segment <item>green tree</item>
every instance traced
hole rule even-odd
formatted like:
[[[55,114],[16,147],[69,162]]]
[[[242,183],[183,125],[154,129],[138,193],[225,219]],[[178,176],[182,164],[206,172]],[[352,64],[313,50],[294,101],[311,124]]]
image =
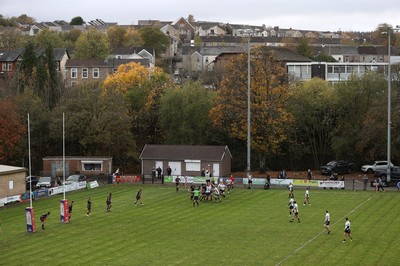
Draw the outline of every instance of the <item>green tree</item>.
[[[131,123],[126,102],[123,96],[120,92],[111,90],[102,90],[99,83],[88,83],[84,85],[72,87],[63,95],[62,100],[52,113],[52,122],[50,128],[51,138],[57,142],[61,143],[62,139],[62,115],[64,112],[65,118],[65,138],[67,149],[66,151],[67,155],[97,156],[112,156],[117,165],[127,164],[137,157],[136,148],[133,136],[130,129]]]
[[[19,48],[23,46],[25,42],[25,38],[24,37],[20,31],[16,29],[13,29],[9,30],[5,30],[0,36],[0,47],[3,48],[10,49],[14,49]]]
[[[104,59],[108,56],[110,52],[110,48],[107,40],[107,36],[103,33],[94,29],[90,29],[80,35],[76,43],[76,50],[74,54],[74,58],[85,59]]]
[[[45,29],[41,31],[35,36],[35,43],[40,47],[47,47],[49,44],[50,46],[59,48],[60,47],[64,47],[65,42],[64,41],[64,37],[61,33],[53,31],[47,30],[49,29]]]
[[[30,41],[25,45],[23,54],[22,55],[22,59],[20,67],[21,75],[20,74],[21,82],[25,85],[29,85],[34,83],[33,80],[34,72],[37,61],[36,50],[35,52],[35,47],[32,41]]]
[[[192,83],[185,83],[183,87],[172,87],[166,90],[166,92],[161,98],[159,113],[160,117],[160,124],[165,137],[165,143],[170,144],[178,144],[195,145],[206,144],[213,132],[210,130],[211,126],[211,122],[209,118],[209,113],[213,105],[213,101],[215,97],[215,92],[207,90],[199,83]]]
[[[299,53],[304,56],[309,58],[313,58],[314,57],[312,48],[310,47],[309,42],[306,38],[299,38],[298,41],[296,49],[298,53]]]
[[[70,25],[83,25],[85,23],[82,17],[78,16],[73,18],[72,18],[70,22]]]
[[[53,142],[49,137],[50,112],[46,105],[38,95],[34,93],[30,87],[26,87],[24,91],[15,97],[15,101],[18,108],[18,112],[25,120],[29,112],[30,118],[31,142],[31,148],[32,170],[33,174],[39,175],[43,165],[43,161],[42,160],[44,155],[57,155],[53,152],[58,148],[62,149],[62,144]],[[22,143],[14,151],[15,161],[28,168],[28,149],[27,151],[28,144],[26,134]]]
[[[387,128],[387,80],[381,75],[370,71],[361,77],[353,76],[346,82],[340,83],[335,86],[335,100],[337,108],[337,125],[333,131],[332,142],[332,149],[338,157],[342,157],[346,156],[359,159],[363,161],[371,161],[380,158],[386,158],[387,146],[387,140],[386,136]],[[393,136],[398,135],[398,130],[397,123],[392,123]],[[398,113],[393,112],[393,121],[398,121]]]
[[[289,128],[292,141],[296,138],[297,144],[300,143],[301,149],[304,153],[311,153],[315,168],[326,162],[327,155],[331,153],[331,140],[333,136],[336,125],[337,116],[336,111],[337,110],[333,95],[333,87],[323,80],[318,78],[314,78],[293,88],[293,93],[290,99],[290,112],[292,113],[294,120],[293,126]]]
[[[75,44],[82,33],[82,31],[78,29],[71,29],[70,31],[65,33],[64,36],[64,37],[67,42],[72,42],[70,43]]]
[[[169,37],[164,34],[163,32],[156,28],[150,27],[145,27],[139,30],[139,31],[144,41],[144,46],[150,47],[154,47],[157,58],[158,57],[162,54],[164,54],[168,48],[170,44],[170,42]]]

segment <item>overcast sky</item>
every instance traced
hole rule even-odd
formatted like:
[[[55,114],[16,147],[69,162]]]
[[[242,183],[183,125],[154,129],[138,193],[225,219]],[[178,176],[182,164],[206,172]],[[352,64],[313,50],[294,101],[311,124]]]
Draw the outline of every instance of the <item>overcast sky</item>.
[[[400,5],[398,0],[367,1],[363,0],[338,0],[334,1],[314,0],[297,0],[292,1],[286,0],[277,1],[257,0],[136,0],[71,0],[67,1],[47,0],[0,0],[0,13],[5,17],[18,16],[22,14],[35,18],[37,22],[60,20],[70,22],[73,17],[80,16],[87,22],[98,18],[108,22],[116,22],[120,25],[137,24],[138,20],[153,20],[172,21],[181,17],[187,18],[189,14],[193,15],[196,21],[211,21],[235,24],[262,25],[305,30],[335,31],[339,30],[346,31],[373,31],[380,23],[386,23],[395,26],[400,24]]]

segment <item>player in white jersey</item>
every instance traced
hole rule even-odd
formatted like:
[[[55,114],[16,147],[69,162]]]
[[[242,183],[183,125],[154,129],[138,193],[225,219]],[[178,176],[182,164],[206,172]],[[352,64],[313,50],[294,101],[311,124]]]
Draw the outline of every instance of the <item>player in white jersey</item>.
[[[300,218],[298,212],[298,205],[296,201],[294,201],[293,210],[293,212],[294,216],[293,214],[291,221],[289,222],[293,222],[294,218],[297,218],[298,222],[300,222]]]
[[[324,226],[328,233],[329,235],[330,233],[330,215],[328,211],[329,210],[326,210],[325,219],[325,221]]]
[[[309,197],[310,197],[309,193],[309,190],[310,189],[306,188],[304,201],[303,206],[307,205],[306,204],[307,202],[309,206],[311,205]]]
[[[295,198],[291,197],[288,204],[289,208],[289,217],[292,217],[293,219],[293,213],[294,199]]]
[[[293,189],[294,191],[293,185],[291,182],[288,187],[289,191],[289,198],[292,198],[290,197],[294,198]]]
[[[350,236],[351,242],[353,239],[351,235],[350,221],[349,220],[346,216],[345,220],[346,218],[344,233],[344,238],[343,242],[347,241],[346,240],[347,235],[349,238]]]
[[[219,191],[223,198],[224,197],[225,199],[225,183],[224,185],[223,181],[220,181],[218,185],[218,187]]]

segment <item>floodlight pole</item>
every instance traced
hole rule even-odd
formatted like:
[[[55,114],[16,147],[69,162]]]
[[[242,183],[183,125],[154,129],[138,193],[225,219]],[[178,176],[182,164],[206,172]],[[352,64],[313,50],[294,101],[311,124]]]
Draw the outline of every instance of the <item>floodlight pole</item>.
[[[63,115],[63,197],[64,201],[66,199],[65,194],[65,121],[64,112]]]
[[[29,174],[30,192],[29,190],[30,196],[30,208],[34,207],[33,206],[32,197],[32,182],[31,165],[31,159],[30,136],[30,121],[29,112],[27,116],[28,132],[28,152],[29,170]]]
[[[250,84],[251,80],[250,73],[250,53],[251,47],[250,42],[251,36],[249,36],[248,41],[248,78],[247,103],[247,177],[249,177],[251,172],[251,158],[250,160],[251,154],[251,116],[250,103],[251,97],[250,98],[251,91],[250,87],[251,88]]]
[[[388,76],[387,80],[388,84],[388,114],[387,121],[388,119],[387,126],[387,163],[388,161],[387,168],[387,176],[386,181],[390,183],[391,177],[391,50],[391,30],[390,26],[387,27],[388,43]]]

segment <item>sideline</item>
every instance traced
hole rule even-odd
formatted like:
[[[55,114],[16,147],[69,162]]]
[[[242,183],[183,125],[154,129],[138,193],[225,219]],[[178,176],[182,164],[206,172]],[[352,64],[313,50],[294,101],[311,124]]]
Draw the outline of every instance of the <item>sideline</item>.
[[[326,230],[325,229],[313,237],[303,244],[293,252],[287,256],[282,260],[275,264],[277,266],[281,264],[290,258],[305,247],[306,246],[318,237],[324,233],[325,233]],[[344,219],[349,215],[355,211],[373,198],[376,194],[374,192],[374,195],[373,195],[360,204],[354,208],[348,213],[339,219],[333,224],[331,225],[333,226],[335,225]]]

